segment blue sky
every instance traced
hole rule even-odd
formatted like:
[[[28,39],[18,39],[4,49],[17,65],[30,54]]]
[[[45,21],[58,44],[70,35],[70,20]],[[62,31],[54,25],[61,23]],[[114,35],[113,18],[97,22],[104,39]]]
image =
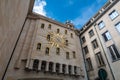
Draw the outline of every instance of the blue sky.
[[[35,0],[35,4],[33,10],[35,12],[43,15],[58,21],[64,23],[67,21],[65,20],[70,20],[75,26],[75,27],[79,29],[80,28],[93,16],[97,13],[97,11],[109,0]]]

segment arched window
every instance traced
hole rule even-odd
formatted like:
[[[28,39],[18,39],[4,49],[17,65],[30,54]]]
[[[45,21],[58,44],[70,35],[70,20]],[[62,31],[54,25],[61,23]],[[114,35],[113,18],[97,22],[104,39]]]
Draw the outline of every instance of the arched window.
[[[66,46],[68,46],[68,40],[66,40]]]
[[[49,24],[48,27],[48,29],[51,29],[51,24]]]
[[[66,59],[70,59],[69,52],[66,52]]]
[[[70,64],[68,67],[69,74],[73,73],[72,72],[72,66]]]
[[[62,72],[65,73],[66,67],[66,65],[64,63],[62,66]]]
[[[41,50],[41,43],[38,43],[37,46],[37,50]]]
[[[33,63],[33,70],[38,70],[39,60],[35,59]]]
[[[71,38],[73,38],[73,33],[71,33]]]
[[[65,34],[67,34],[67,30],[65,30]]]
[[[59,31],[61,30],[57,29],[57,33],[61,32]]]
[[[56,73],[59,73],[60,71],[60,64],[58,63],[56,63]]]
[[[76,58],[76,54],[74,50],[73,53],[73,58]]]
[[[50,35],[47,35],[47,40],[50,41]]]
[[[41,26],[42,29],[44,29],[44,23],[42,23]]]
[[[74,66],[74,73],[77,74],[77,68],[78,67]]]
[[[53,70],[53,64],[55,63],[51,62],[49,64],[49,71],[52,72]]]
[[[47,46],[46,49],[45,53],[48,55],[49,55],[49,48]]]
[[[59,56],[60,52],[60,48],[56,48],[56,54],[58,54]]]
[[[46,61],[42,61],[41,68],[42,71],[45,71],[46,67]]]

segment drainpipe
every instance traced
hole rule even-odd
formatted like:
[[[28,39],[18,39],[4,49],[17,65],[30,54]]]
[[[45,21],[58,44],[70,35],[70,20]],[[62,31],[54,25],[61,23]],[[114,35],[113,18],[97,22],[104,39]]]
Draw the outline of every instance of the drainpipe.
[[[113,80],[115,80],[115,76],[114,75],[111,67],[107,57],[104,49],[102,43],[100,39],[100,35],[99,37],[97,30],[95,26],[97,25],[95,23],[94,26],[96,32],[101,46],[103,50],[103,52],[105,56],[107,62],[110,69],[111,75],[112,73]]]
[[[11,55],[7,64],[6,68],[2,77],[2,80],[4,80],[6,74],[11,61],[14,54],[14,52],[16,48],[18,42],[22,33],[23,29],[27,19],[27,17],[26,17],[21,29],[21,30],[18,37],[14,47]]]
[[[79,36],[81,48],[82,50],[82,54],[84,63],[86,76],[87,76],[86,79],[87,80],[89,80],[89,76],[88,76],[86,63],[84,52],[82,48],[81,36]]]

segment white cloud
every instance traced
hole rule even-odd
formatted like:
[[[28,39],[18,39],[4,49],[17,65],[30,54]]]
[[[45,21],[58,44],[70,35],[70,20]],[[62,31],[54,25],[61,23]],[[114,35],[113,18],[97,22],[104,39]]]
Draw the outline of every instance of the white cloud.
[[[95,10],[95,5],[90,6],[85,8],[80,12],[83,12],[79,15],[81,16],[79,16],[72,20],[74,21],[72,21],[73,23],[76,27],[77,28],[83,27],[83,26],[92,16],[93,14],[94,16]]]
[[[44,9],[47,4],[45,0],[35,0],[35,3],[33,8],[33,12],[35,12],[42,15],[46,16],[46,12],[45,9]]]

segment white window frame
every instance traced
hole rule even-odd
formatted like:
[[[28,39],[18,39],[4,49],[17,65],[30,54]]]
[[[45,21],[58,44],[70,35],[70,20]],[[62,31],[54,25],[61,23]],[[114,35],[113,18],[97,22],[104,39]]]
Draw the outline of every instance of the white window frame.
[[[110,19],[112,20],[116,18],[118,16],[119,16],[118,12],[115,10],[113,10],[109,15]]]
[[[105,27],[105,23],[102,21],[98,24],[99,28],[100,29],[101,29]]]
[[[120,22],[118,22],[115,26],[118,32],[120,33]]]
[[[111,36],[109,31],[107,31],[102,34],[102,35],[104,39],[105,41],[107,41],[111,40],[112,38],[112,36]],[[103,35],[105,35],[107,39],[107,40],[105,40],[105,38]]]

